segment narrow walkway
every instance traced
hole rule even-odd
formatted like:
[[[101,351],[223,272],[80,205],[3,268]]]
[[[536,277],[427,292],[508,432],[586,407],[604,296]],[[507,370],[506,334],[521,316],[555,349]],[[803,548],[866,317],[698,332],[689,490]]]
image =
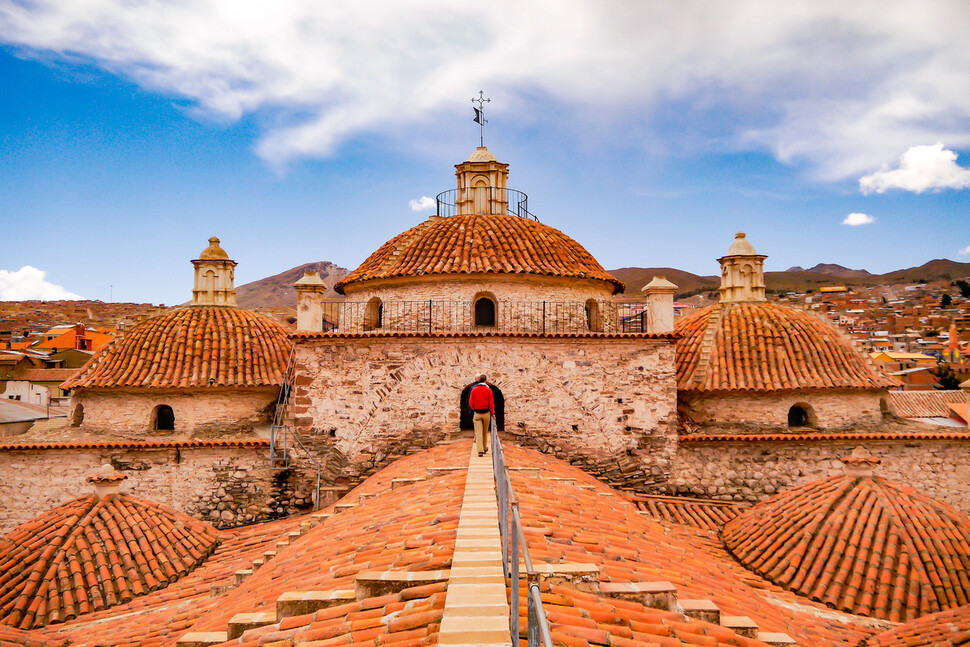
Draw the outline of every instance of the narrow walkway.
[[[441,645],[502,645],[511,647],[508,603],[502,561],[495,485],[490,454],[479,458],[472,444],[459,523],[445,604],[438,640]]]

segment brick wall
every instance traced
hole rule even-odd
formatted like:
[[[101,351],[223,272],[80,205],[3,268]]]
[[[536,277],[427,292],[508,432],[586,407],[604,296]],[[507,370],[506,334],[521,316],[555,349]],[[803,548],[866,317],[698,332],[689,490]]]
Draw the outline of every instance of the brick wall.
[[[141,432],[149,431],[152,412],[157,405],[171,405],[175,418],[175,432],[188,433],[205,430],[218,430],[247,429],[259,424],[268,424],[279,390],[278,386],[265,388],[229,389],[105,389],[101,390],[77,389],[72,398],[72,410],[79,404],[83,406],[83,426],[98,429]]]
[[[602,471],[619,470],[618,457],[627,457],[648,447],[644,463],[663,463],[672,452],[676,401],[673,342],[667,340],[618,338],[438,337],[380,337],[372,338],[331,338],[298,342],[296,354],[296,376],[291,409],[298,429],[316,444],[326,443],[356,465],[367,465],[412,444],[427,444],[459,431],[460,393],[483,371],[502,392],[505,399],[505,429],[522,444],[535,446]]]
[[[16,526],[64,502],[94,492],[86,477],[108,462],[129,477],[122,484],[122,491],[178,510],[223,528],[276,518],[299,511],[312,509],[315,472],[295,470],[279,471],[271,469],[268,447],[185,447],[161,449],[96,447],[69,449],[0,450],[0,534],[4,534]]]
[[[731,441],[690,441],[681,443],[672,462],[668,481],[645,489],[651,493],[686,495],[728,500],[757,502],[791,486],[843,473],[844,467],[840,460],[860,445],[883,462],[875,468],[875,475],[912,487],[965,513],[970,514],[970,436],[965,440],[907,440]]]

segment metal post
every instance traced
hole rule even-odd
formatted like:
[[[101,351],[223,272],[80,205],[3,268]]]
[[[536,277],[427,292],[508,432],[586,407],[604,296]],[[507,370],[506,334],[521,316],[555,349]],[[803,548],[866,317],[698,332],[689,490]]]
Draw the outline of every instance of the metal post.
[[[431,333],[432,331],[433,304],[432,300],[431,299],[428,301],[429,309],[429,319],[428,332]]]
[[[546,331],[546,303],[544,300],[542,303],[542,331],[544,335]]]

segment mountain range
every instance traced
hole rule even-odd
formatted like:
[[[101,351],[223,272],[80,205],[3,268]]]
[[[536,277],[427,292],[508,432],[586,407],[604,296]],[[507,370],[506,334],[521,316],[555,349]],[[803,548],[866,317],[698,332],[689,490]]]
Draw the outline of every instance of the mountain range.
[[[803,292],[827,285],[844,285],[852,287],[905,284],[959,279],[970,276],[970,263],[962,263],[946,259],[935,259],[920,266],[903,269],[883,274],[874,274],[862,269],[851,269],[840,265],[821,263],[810,268],[792,267],[785,271],[764,273],[767,289],[777,292],[790,291]],[[318,270],[328,289],[325,299],[342,299],[334,290],[332,285],[348,274],[348,270],[327,261],[319,261],[298,266],[284,272],[237,287],[237,302],[243,308],[272,307],[296,307],[296,293],[292,286],[308,270]],[[651,268],[627,267],[608,271],[626,284],[626,294],[635,297],[640,294],[640,289],[655,276],[662,276],[678,285],[678,298],[717,289],[721,279],[717,276],[702,276],[669,267]]]

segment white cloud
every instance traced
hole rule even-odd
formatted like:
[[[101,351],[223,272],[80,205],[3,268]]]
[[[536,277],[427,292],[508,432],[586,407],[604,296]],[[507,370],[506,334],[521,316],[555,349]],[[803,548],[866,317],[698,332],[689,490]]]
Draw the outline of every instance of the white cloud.
[[[959,255],[970,255],[970,246],[967,246],[958,252]]]
[[[13,301],[26,300],[42,300],[46,301],[59,300],[80,300],[85,298],[69,292],[61,286],[53,284],[46,280],[46,272],[28,265],[16,271],[0,270],[0,300],[9,300]]]
[[[898,189],[920,193],[928,190],[949,188],[961,189],[970,187],[970,169],[960,167],[956,162],[958,154],[944,148],[941,142],[933,145],[912,146],[900,157],[898,167],[891,170],[885,164],[880,171],[864,176],[858,181],[863,194],[882,193],[890,189]]]
[[[194,111],[225,122],[259,112],[262,131],[255,150],[271,164],[330,155],[347,138],[369,133],[405,138],[422,125],[469,108],[468,98],[481,87],[497,100],[489,106],[510,123],[518,119],[521,125],[549,112],[578,119],[574,132],[609,132],[619,142],[630,136],[628,127],[609,128],[612,119],[636,119],[641,130],[652,125],[659,137],[677,130],[649,120],[667,109],[696,129],[716,129],[688,139],[696,146],[771,150],[784,163],[806,162],[823,179],[855,177],[893,158],[913,141],[947,141],[952,148],[970,147],[970,49],[963,46],[970,19],[964,0],[923,0],[917,9],[909,0],[882,0],[875,12],[871,4],[823,0],[639,3],[610,0],[562,0],[551,13],[547,3],[498,0],[488,3],[456,3],[449,0],[373,0],[365,5],[324,0],[283,0],[267,3],[227,0],[133,3],[123,0],[0,0],[0,40],[33,56],[86,60],[148,88],[187,100]],[[566,107],[549,111],[546,101]]]
[[[857,212],[848,214],[842,222],[841,224],[851,226],[859,226],[875,223],[875,218],[864,213],[859,213]]]
[[[416,211],[416,212],[428,210],[436,207],[436,200],[428,196],[423,196],[418,199],[413,199],[409,201],[409,205],[412,211]]]

